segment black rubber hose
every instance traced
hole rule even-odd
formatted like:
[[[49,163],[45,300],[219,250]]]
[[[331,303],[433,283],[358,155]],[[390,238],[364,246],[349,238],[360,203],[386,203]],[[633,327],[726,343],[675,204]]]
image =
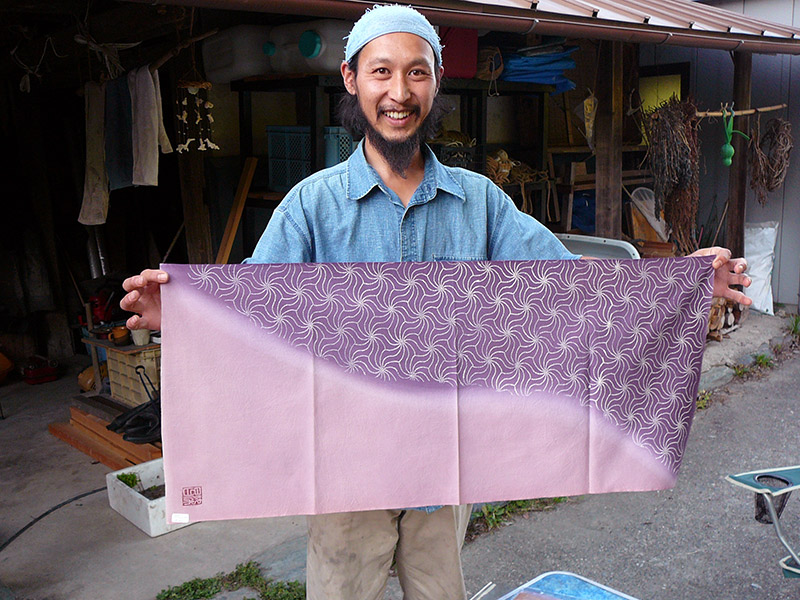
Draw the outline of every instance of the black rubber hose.
[[[106,490],[105,486],[91,491],[80,494],[53,507],[48,510],[34,519],[14,534],[0,546],[0,553],[18,537],[36,523],[56,510],[74,501],[93,494]]]

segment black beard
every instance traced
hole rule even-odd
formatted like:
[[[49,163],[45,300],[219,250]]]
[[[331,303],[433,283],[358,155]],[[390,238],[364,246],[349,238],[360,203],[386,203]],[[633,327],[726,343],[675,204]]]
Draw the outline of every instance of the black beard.
[[[420,127],[414,133],[404,140],[398,141],[389,140],[382,136],[365,118],[365,135],[371,144],[387,162],[392,170],[405,179],[407,170],[424,140],[420,135]]]
[[[440,129],[443,118],[452,110],[452,106],[442,97],[438,95],[434,98],[430,112],[414,133],[404,140],[400,141],[388,140],[377,131],[369,122],[358,101],[358,96],[347,93],[343,96],[337,108],[337,116],[344,127],[355,137],[366,136],[370,143],[388,163],[392,171],[405,178],[407,170],[416,153],[427,140],[434,138]]]

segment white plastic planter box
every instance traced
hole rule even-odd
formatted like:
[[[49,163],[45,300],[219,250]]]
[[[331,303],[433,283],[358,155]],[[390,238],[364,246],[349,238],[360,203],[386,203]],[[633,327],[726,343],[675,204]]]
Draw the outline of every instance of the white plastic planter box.
[[[107,474],[106,478],[109,501],[111,507],[151,537],[155,537],[186,526],[188,524],[166,524],[165,498],[161,497],[151,501],[136,490],[129,487],[117,478],[117,474],[130,473],[137,473],[142,489],[164,484],[163,459],[159,458]]]

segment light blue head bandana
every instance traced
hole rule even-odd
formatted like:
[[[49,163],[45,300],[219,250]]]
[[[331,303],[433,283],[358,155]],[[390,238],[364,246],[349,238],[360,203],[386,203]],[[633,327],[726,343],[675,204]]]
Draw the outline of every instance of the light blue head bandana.
[[[349,62],[355,54],[371,41],[386,34],[402,32],[414,34],[426,40],[430,45],[435,53],[438,65],[442,66],[442,46],[438,35],[427,19],[421,14],[409,6],[393,5],[377,5],[365,13],[354,25],[347,39],[345,50],[345,61]]]

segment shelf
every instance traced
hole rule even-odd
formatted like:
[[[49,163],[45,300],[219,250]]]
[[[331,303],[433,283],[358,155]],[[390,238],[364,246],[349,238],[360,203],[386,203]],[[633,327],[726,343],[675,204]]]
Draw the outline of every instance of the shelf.
[[[269,92],[284,91],[291,92],[303,89],[323,88],[327,91],[345,91],[341,75],[312,75],[306,74],[290,75],[282,73],[271,75],[265,75],[243,79],[231,82],[231,90],[237,92]]]
[[[87,344],[115,351],[124,354],[134,354],[146,350],[160,348],[160,343],[152,343],[142,346],[138,346],[131,344],[119,346],[110,341],[84,337],[81,341]]]
[[[298,124],[308,127],[311,133],[310,162],[312,173],[324,168],[325,147],[324,126],[326,122],[335,123],[335,93],[346,93],[340,74],[269,74],[231,82],[231,90],[238,93],[239,107],[240,154],[245,157],[254,157],[252,124],[253,120],[252,93],[294,92]],[[485,149],[488,137],[488,110],[490,96],[506,95],[536,102],[535,115],[526,121],[531,132],[524,144],[531,149],[533,160],[527,161],[533,168],[544,169],[547,164],[547,142],[546,138],[548,105],[546,95],[554,90],[554,86],[530,83],[502,81],[490,82],[476,79],[444,78],[441,84],[441,94],[460,96],[460,130],[474,137],[478,146]],[[247,198],[263,209],[275,208],[269,204],[281,201],[284,195],[272,193],[248,193]],[[253,250],[248,245],[253,236],[246,210],[242,217],[246,255]]]
[[[304,74],[290,75],[281,73],[257,76],[231,82],[231,90],[237,92],[258,92],[295,91],[299,89],[321,88],[327,91],[345,91],[341,76],[329,74]],[[441,82],[441,93],[446,95],[466,92],[489,93],[490,82],[483,80],[475,79],[445,78]],[[491,83],[491,91],[503,94],[526,94],[549,93],[555,90],[553,86],[533,83],[505,81],[499,80]]]
[[[588,146],[549,146],[548,152],[552,154],[567,154],[574,153],[578,154],[587,153],[593,153],[594,151]],[[647,152],[647,145],[625,145],[622,149],[623,152]]]

